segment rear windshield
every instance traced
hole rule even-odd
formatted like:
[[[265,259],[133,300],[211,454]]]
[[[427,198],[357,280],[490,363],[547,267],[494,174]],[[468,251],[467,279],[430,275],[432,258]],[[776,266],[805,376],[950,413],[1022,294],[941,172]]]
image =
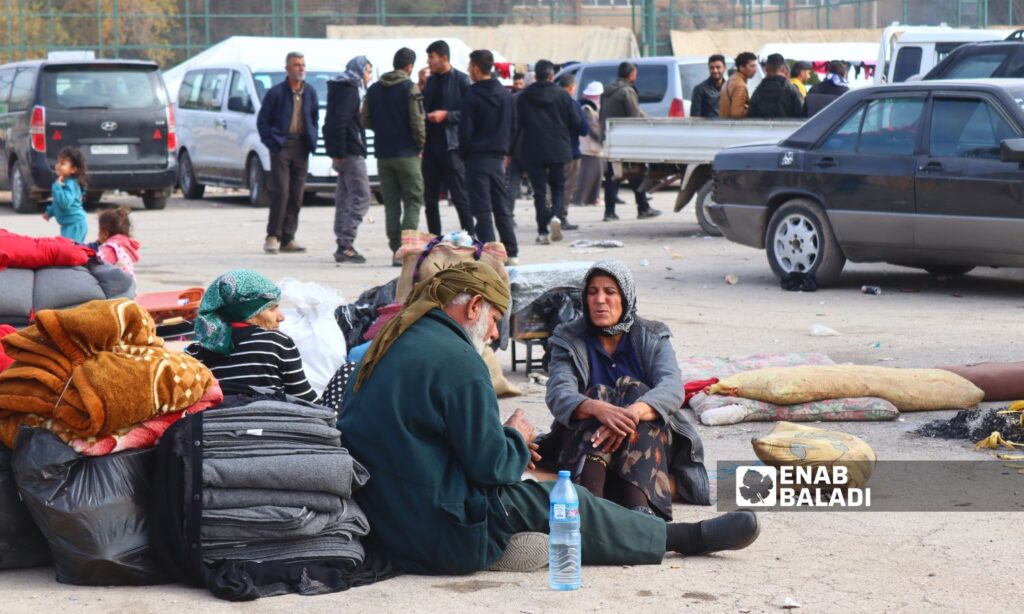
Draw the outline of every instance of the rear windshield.
[[[941,76],[944,79],[957,79],[990,78],[1007,58],[1007,53],[1003,51],[991,51],[982,53],[966,54],[960,57],[958,61],[954,61]]]
[[[638,72],[636,86],[639,96],[639,102],[644,103],[661,102],[665,97],[668,84],[668,66],[664,64],[643,64],[638,66]],[[608,66],[589,66],[584,68],[579,79],[578,93],[582,91],[590,82],[599,81],[606,87],[617,81],[618,64]]]
[[[158,70],[146,68],[134,69],[121,66],[103,67],[76,67],[48,67],[43,72],[41,80],[41,101],[44,106],[70,110],[100,109],[135,110],[162,108],[166,104]]]
[[[312,85],[317,94],[319,105],[321,108],[326,107],[327,97],[327,82],[336,77],[338,73],[320,72],[306,72],[306,83]],[[266,72],[254,73],[253,77],[259,100],[262,102],[268,90],[272,87],[284,81],[287,74],[283,71],[278,72]]]

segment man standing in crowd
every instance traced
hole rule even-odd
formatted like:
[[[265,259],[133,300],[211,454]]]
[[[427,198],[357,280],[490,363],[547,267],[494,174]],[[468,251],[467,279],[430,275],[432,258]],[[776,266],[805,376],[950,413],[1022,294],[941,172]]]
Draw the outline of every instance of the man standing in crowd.
[[[715,118],[719,116],[719,100],[725,80],[725,59],[723,55],[716,54],[709,57],[708,62],[709,78],[695,86],[692,96],[690,112],[691,117]]]
[[[494,63],[493,53],[487,50],[475,50],[470,55],[469,73],[473,83],[463,98],[459,128],[460,153],[465,160],[467,188],[475,223],[473,233],[478,240],[485,243],[495,240],[495,223],[508,255],[507,265],[518,263],[518,247],[506,187],[504,160],[511,147],[513,124],[513,97],[491,74]]]
[[[525,74],[520,72],[515,72],[513,76],[512,93],[517,93],[525,89]]]
[[[360,122],[360,93],[372,79],[372,67],[366,56],[357,56],[348,62],[345,73],[328,82],[327,107],[323,132],[326,153],[333,159],[333,167],[338,175],[335,196],[335,211],[334,230],[337,246],[334,258],[336,262],[365,263],[366,259],[353,248],[358,228],[370,206],[370,189],[365,159],[366,153],[365,134]]]
[[[572,198],[577,190],[582,155],[580,139],[589,135],[589,127],[584,114],[582,105],[576,98],[577,85],[575,76],[571,74],[566,74],[558,79],[558,85],[570,96],[580,116],[580,129],[578,133],[570,135],[572,150],[572,160],[565,165],[565,193],[570,203],[574,202]],[[566,209],[565,216],[560,220],[561,230],[570,231],[579,229],[577,225],[570,224],[568,220],[568,209]]]
[[[741,119],[746,117],[749,98],[749,93],[747,89],[747,82],[757,73],[757,56],[750,52],[742,52],[735,58],[735,65],[736,71],[728,81],[720,96],[719,113],[720,117],[726,119]]]
[[[584,90],[582,104],[584,120],[588,134],[580,140],[581,159],[578,179],[570,200],[571,205],[585,205],[592,206],[599,203],[601,182],[604,173],[602,137],[603,129],[599,122],[600,108],[600,99],[604,89],[600,81],[591,81]]]
[[[418,87],[410,78],[416,58],[415,51],[403,47],[396,52],[393,62],[393,71],[385,74],[369,88],[361,113],[362,127],[374,130],[375,141],[374,145],[385,212],[386,230],[394,266],[402,266],[396,254],[401,245],[401,231],[418,229],[424,185],[420,161],[426,139],[426,129],[422,96]]]
[[[803,100],[796,88],[783,73],[786,63],[784,57],[780,54],[770,54],[767,59],[765,70],[766,76],[758,86],[750,100],[747,117],[764,119],[783,118],[795,118],[803,116]]]
[[[829,62],[827,76],[822,82],[814,86],[807,95],[805,103],[807,117],[811,117],[827,106],[837,98],[850,90],[847,76],[849,65],[842,61],[837,60]]]
[[[302,52],[289,52],[286,57],[287,79],[267,91],[257,118],[257,128],[261,141],[269,150],[271,159],[270,190],[271,199],[264,251],[273,254],[279,251],[289,253],[304,252],[305,248],[295,241],[308,166],[309,155],[315,150],[318,135],[319,107],[315,89],[305,85],[305,61]]]
[[[457,152],[459,147],[458,136],[462,99],[470,85],[467,75],[453,68],[450,63],[450,52],[448,44],[441,39],[432,43],[427,49],[431,77],[427,81],[423,94],[427,115],[427,138],[423,156],[422,170],[425,188],[425,208],[428,230],[431,234],[440,235],[442,231],[439,201],[443,183],[447,190],[449,199],[456,209],[461,228],[472,234],[473,222],[465,190],[464,164]]]
[[[807,95],[807,85],[811,78],[812,67],[810,63],[805,61],[798,61],[793,64],[790,82],[796,87],[800,94],[802,99],[805,99]]]
[[[536,81],[525,89],[516,99],[516,133],[514,141],[516,152],[525,164],[527,173],[533,188],[538,230],[537,244],[545,244],[562,239],[562,223],[565,219],[565,165],[572,160],[571,138],[580,132],[582,123],[579,111],[570,96],[553,82],[554,64],[547,60],[540,60],[535,67]],[[551,205],[547,201],[547,190],[551,192]]]
[[[618,79],[604,90],[601,98],[600,123],[602,127],[607,126],[607,119],[641,117],[645,116],[639,105],[639,100],[635,85],[638,73],[636,65],[628,61],[623,61],[618,68]],[[614,211],[618,197],[619,185],[612,164],[607,162],[605,174],[605,210],[604,221],[612,221],[620,219]],[[646,193],[640,190],[643,179],[643,173],[637,173],[629,178],[629,185],[633,191],[638,210],[638,219],[652,218],[661,215],[661,211],[650,206]]]

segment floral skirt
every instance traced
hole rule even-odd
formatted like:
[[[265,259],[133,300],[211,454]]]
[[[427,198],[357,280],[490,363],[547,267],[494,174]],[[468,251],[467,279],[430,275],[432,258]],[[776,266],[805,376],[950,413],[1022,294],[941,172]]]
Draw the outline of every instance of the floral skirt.
[[[603,452],[591,443],[591,438],[601,425],[595,418],[581,422],[575,429],[565,431],[558,462],[559,467],[572,471],[574,481],[578,480],[587,457],[599,458],[607,465],[609,476],[613,475],[641,490],[650,502],[653,509],[663,518],[672,519],[672,494],[669,467],[672,448],[672,431],[660,418],[652,421],[641,422],[639,426],[621,445],[614,453]],[[627,376],[618,380],[614,389],[607,386],[595,386],[586,391],[586,396],[621,407],[627,407],[641,398],[650,388],[644,384]]]

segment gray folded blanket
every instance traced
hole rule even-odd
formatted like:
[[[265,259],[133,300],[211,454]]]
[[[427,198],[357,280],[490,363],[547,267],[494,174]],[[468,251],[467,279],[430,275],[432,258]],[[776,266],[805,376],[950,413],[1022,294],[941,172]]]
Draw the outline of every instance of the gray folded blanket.
[[[219,488],[238,488],[295,491],[329,492],[345,499],[351,498],[353,491],[364,485],[369,478],[368,471],[343,449],[338,448],[332,453],[324,453],[313,455],[297,455],[293,454],[234,458],[208,458],[203,462],[202,477],[204,485]]]
[[[220,546],[212,544],[203,544],[203,557],[205,561],[214,561],[218,559],[249,560],[269,561],[276,560],[327,559],[348,559],[360,564],[364,560],[365,552],[359,540],[329,535],[302,539],[252,542],[247,544]]]
[[[263,505],[287,507],[303,507],[319,512],[331,512],[342,509],[344,502],[339,496],[324,492],[267,490],[240,488],[226,488],[204,487],[203,492],[203,510],[211,510],[254,507]]]
[[[365,515],[355,502],[346,501],[341,509],[325,513],[302,508],[274,506],[263,506],[218,510],[203,510],[201,538],[206,542],[289,539],[325,535],[345,536],[350,538],[365,536],[369,531],[369,523]]]

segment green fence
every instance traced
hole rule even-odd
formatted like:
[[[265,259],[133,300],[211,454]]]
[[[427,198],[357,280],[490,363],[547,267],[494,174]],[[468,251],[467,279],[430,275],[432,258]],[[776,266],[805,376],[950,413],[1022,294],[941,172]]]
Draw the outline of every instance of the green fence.
[[[955,26],[982,27],[1009,24],[1024,16],[1024,0],[769,0],[693,0],[0,0],[0,61],[42,57],[50,50],[94,50],[98,57],[153,59],[167,68],[232,35],[312,37],[325,37],[326,27],[331,24],[496,26],[506,24],[542,24],[626,26],[634,31],[645,55],[671,53],[671,31],[720,28],[781,29],[877,28],[894,21],[923,25],[945,22]]]

